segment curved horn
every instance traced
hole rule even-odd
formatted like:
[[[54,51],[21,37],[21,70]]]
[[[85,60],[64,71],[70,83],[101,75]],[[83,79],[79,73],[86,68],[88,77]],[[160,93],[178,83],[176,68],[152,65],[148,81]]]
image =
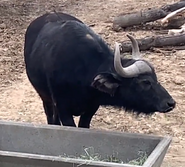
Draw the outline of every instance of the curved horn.
[[[132,58],[137,60],[138,59],[142,58],[141,57],[138,44],[137,40],[132,36],[128,34],[127,33],[127,37],[131,40],[132,44]]]
[[[114,63],[114,67],[117,73],[121,76],[127,78],[135,77],[142,73],[149,72],[153,71],[152,70],[148,64],[144,61],[140,60],[137,61],[133,64],[127,67],[122,67],[120,54],[119,43],[115,42],[115,46]]]
[[[129,75],[127,74],[126,74],[122,66],[121,62],[120,51],[119,47],[119,43],[115,42],[115,46],[114,61],[114,67],[116,71],[119,75],[123,77]]]

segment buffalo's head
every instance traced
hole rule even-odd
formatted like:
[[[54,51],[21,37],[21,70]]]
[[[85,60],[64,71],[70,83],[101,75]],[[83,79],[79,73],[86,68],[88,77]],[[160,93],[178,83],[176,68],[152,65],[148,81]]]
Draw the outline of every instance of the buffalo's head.
[[[164,113],[168,112],[175,108],[176,103],[174,100],[164,87],[159,83],[153,66],[147,61],[142,59],[140,55],[139,47],[137,42],[131,35],[127,35],[130,40],[131,40],[132,44],[132,59],[120,59],[120,50],[118,42],[115,44],[114,63],[114,68],[111,72],[99,73],[94,79],[92,86],[100,91],[107,95],[105,97],[104,95],[105,101],[107,96],[111,96],[105,104],[110,105],[114,105],[119,107],[123,107],[127,110],[131,110],[140,113],[151,114],[158,111]]]

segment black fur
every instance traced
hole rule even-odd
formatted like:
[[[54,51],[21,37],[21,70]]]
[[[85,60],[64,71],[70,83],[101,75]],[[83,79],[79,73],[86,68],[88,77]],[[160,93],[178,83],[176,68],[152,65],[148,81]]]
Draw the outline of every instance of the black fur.
[[[115,71],[113,66],[114,54],[113,52],[104,41],[87,26],[82,22],[70,15],[59,13],[58,15],[54,14],[49,14],[39,17],[30,24],[26,32],[25,39],[24,56],[25,58],[26,70],[28,77],[33,86],[41,97],[47,118],[48,124],[53,124],[60,125],[60,120],[64,126],[76,126],[73,119],[73,115],[80,116],[79,127],[89,128],[91,119],[98,109],[100,105],[109,105],[140,113],[150,114],[156,111],[165,112],[172,110],[175,106],[175,102],[166,90],[159,84],[153,67],[153,73],[146,73],[134,78],[124,78],[119,76]],[[135,62],[137,60],[129,59],[123,59],[121,64],[125,67]]]

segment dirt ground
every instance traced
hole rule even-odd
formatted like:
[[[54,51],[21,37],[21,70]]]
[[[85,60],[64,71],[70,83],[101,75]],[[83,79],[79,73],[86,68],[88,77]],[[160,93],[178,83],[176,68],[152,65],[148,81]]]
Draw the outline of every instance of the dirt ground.
[[[111,20],[117,15],[124,12],[136,11],[151,7],[159,7],[159,6],[175,2],[175,0],[154,0],[137,0],[137,4],[135,0],[46,0],[26,0],[22,1],[18,0],[1,0],[0,4],[0,81],[1,85],[0,90],[0,119],[5,120],[10,120],[40,124],[46,124],[46,118],[43,110],[41,101],[35,91],[30,84],[25,73],[25,70],[23,58],[23,53],[24,37],[25,31],[28,25],[33,19],[47,11],[55,10],[69,13],[79,18],[89,25],[90,24],[94,24],[93,30],[104,38],[109,44],[113,45],[115,41],[120,42],[126,40],[126,33],[131,32],[138,38],[156,34],[156,30],[138,29],[127,29],[121,32],[116,32],[112,31],[112,27]],[[185,125],[184,121],[185,115],[185,79],[184,75],[185,71],[185,51],[181,51],[160,53],[148,52],[142,52],[143,56],[148,60],[152,62],[156,69],[157,74],[160,81],[168,90],[177,102],[177,106],[175,110],[167,114],[156,114],[151,117],[141,116],[137,117],[133,115],[108,107],[101,107],[92,121],[91,128],[122,131],[129,132],[136,132],[148,134],[165,135],[169,135],[173,136],[173,141],[167,154],[164,161],[163,167],[185,167]]]

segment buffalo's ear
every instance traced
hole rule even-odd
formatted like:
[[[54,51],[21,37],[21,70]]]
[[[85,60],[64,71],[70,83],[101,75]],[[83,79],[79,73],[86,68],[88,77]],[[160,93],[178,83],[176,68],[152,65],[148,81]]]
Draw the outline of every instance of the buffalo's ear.
[[[99,74],[96,76],[91,84],[91,86],[99,90],[100,91],[110,94],[112,96],[113,96],[116,90],[119,86],[119,81],[116,79],[115,78],[113,75],[114,74],[106,73],[101,73],[103,74]]]

